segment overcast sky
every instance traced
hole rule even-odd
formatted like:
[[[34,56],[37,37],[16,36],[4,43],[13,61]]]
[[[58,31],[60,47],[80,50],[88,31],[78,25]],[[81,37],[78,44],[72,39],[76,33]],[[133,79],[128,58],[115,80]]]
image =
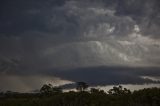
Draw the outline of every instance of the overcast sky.
[[[7,89],[7,87],[14,88],[21,86],[21,88],[35,88],[36,86],[51,80],[56,83],[62,83],[69,81],[73,81],[83,80],[85,75],[85,81],[95,84],[109,84],[113,82],[120,83],[124,83],[127,78],[131,78],[130,83],[143,82],[137,75],[133,74],[131,70],[146,70],[144,73],[148,75],[148,73],[153,74],[150,69],[154,69],[157,71],[155,75],[160,74],[160,5],[160,0],[1,0],[0,3],[0,78],[0,89]],[[117,82],[112,80],[112,78],[105,79],[106,77],[113,70],[130,70],[126,74],[120,72],[114,71],[114,76],[118,76]],[[124,79],[120,79],[127,75],[129,75]],[[44,79],[39,80],[44,75]],[[33,83],[28,83],[33,79]],[[103,68],[97,69],[97,67],[103,67]],[[98,80],[92,80],[97,77]],[[92,71],[88,71],[88,67]],[[105,81],[109,79],[109,83]]]

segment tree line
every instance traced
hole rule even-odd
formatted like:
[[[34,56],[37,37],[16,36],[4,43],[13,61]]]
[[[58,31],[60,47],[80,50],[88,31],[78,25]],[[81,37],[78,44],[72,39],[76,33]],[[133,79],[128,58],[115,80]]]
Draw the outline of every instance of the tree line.
[[[77,82],[76,89],[78,90],[76,91],[63,92],[63,89],[60,87],[55,87],[50,84],[45,84],[40,88],[39,93],[16,93],[11,92],[1,93],[0,96],[0,106],[160,106],[160,88],[146,88],[139,90],[131,92],[130,90],[121,86],[115,86],[107,92],[103,90],[94,88],[90,88],[88,91],[87,88],[89,87],[87,83],[83,82]]]

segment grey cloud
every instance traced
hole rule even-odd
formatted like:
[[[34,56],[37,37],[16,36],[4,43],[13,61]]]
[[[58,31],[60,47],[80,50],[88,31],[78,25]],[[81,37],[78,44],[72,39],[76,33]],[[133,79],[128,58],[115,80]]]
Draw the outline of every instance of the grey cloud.
[[[29,1],[21,0],[17,0],[13,1],[8,0],[4,1],[3,1],[1,5],[1,24],[0,28],[2,29],[0,32],[8,35],[13,34],[17,36],[18,35],[24,32],[29,31],[40,31],[38,30],[44,31],[49,30],[45,28],[45,21],[50,13],[50,12],[52,8],[56,8],[56,6],[60,6],[64,4],[66,2],[63,0],[52,0],[54,1],[48,0],[45,1],[41,0],[36,1],[28,0]]]
[[[32,75],[28,76],[26,75],[24,76],[20,75],[22,76],[18,75],[8,75],[2,74],[4,75],[0,75],[0,79],[1,81],[0,86],[0,90],[3,91],[12,90],[10,91],[25,92],[30,92],[36,89],[40,89],[40,88],[43,84],[47,84],[50,83],[54,85],[55,86],[64,85],[62,84],[73,83],[71,82],[66,80],[62,80],[58,78],[52,76],[44,75]]]
[[[160,26],[159,22],[158,18],[159,20],[159,15],[160,15],[158,11],[160,10],[159,6],[160,2],[157,0],[151,0],[153,1],[147,0],[140,0],[142,1],[136,0],[123,0],[118,2],[120,3],[118,4],[116,13],[117,15],[126,16],[126,15],[132,17],[140,27],[142,29],[142,33],[145,35],[149,35],[154,37],[158,37],[160,32],[158,31],[160,30],[158,30]]]
[[[78,34],[82,35],[83,33],[88,31],[92,27],[96,29],[98,25],[102,23],[106,23],[116,28],[115,33],[112,33],[112,35],[126,35],[133,30],[133,24],[138,24],[142,30],[141,31],[144,35],[148,35],[158,37],[159,33],[159,4],[159,0],[140,0],[142,1],[134,0],[124,0],[120,1],[116,0],[112,1],[107,0],[93,1],[88,0],[85,2],[81,1],[67,0],[56,0],[50,1],[52,0],[42,1],[29,1],[17,0],[15,1],[6,1],[2,2],[3,5],[1,11],[1,29],[1,33],[5,33],[9,35],[12,34],[16,35],[28,31],[38,31],[50,33],[55,33],[59,35],[64,35],[66,33],[70,36],[75,36]],[[109,10],[114,12],[112,16],[108,13],[104,14],[99,14],[95,13],[90,9],[94,9],[98,11],[105,11]]]
[[[86,82],[91,85],[93,86],[98,85],[103,85],[126,84],[135,84],[152,83],[158,83],[160,82],[155,82],[149,79],[144,79],[140,77],[143,76],[159,76],[159,68],[142,68],[124,67],[90,67],[86,68],[79,68],[71,70],[62,70],[51,72],[49,72],[51,76],[52,74],[58,77],[60,76],[65,79],[75,82],[82,81]]]
[[[159,67],[160,62],[159,55],[160,51],[159,34],[159,0],[120,0],[88,0],[84,1],[72,0],[39,0],[41,1],[31,0],[27,1],[23,0],[16,0],[14,1],[7,0],[1,1],[0,12],[1,15],[0,20],[0,70],[1,74],[9,74],[26,75],[48,73],[56,72],[56,70],[61,70],[63,71],[57,76],[75,81],[82,79],[76,74],[77,70],[69,70],[74,68],[106,66],[143,67]],[[146,82],[135,75],[131,75],[132,72],[129,71],[127,75],[129,74],[128,78],[132,77],[131,82],[134,80],[138,82]],[[94,82],[93,78],[87,79],[91,71],[87,71],[85,81]],[[98,73],[104,77],[96,82],[97,83],[101,81],[108,84],[109,82],[104,81],[106,77],[102,73]],[[116,74],[122,74],[115,71],[113,77],[117,77],[124,78]],[[125,82],[125,79],[116,79],[117,83],[121,82]],[[93,75],[94,77],[98,72],[98,68]],[[81,74],[85,71],[77,71]],[[71,78],[75,76],[80,79]],[[106,76],[109,73],[104,72]],[[66,69],[66,71],[62,70]]]

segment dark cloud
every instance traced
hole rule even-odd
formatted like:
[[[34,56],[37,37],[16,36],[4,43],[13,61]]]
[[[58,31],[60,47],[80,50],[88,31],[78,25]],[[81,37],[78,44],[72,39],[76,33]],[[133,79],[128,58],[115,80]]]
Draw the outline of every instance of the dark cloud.
[[[88,0],[84,1],[72,0],[16,0],[1,0],[0,3],[0,71],[1,75],[6,74],[29,75],[34,74],[34,75],[51,73],[65,79],[74,81],[83,80],[93,84],[130,83],[142,83],[146,81],[131,71],[126,70],[135,70],[134,68],[124,69],[125,71],[118,67],[114,69],[113,68],[101,69],[96,68],[82,69],[80,68],[89,67],[107,66],[140,67],[144,67],[146,74],[152,75],[152,69],[145,69],[149,67],[159,67],[160,63],[160,42],[159,36],[160,20],[159,22],[160,14],[159,0]],[[137,68],[135,73],[142,72],[141,69]],[[159,73],[156,68],[156,73]],[[115,77],[115,79],[111,78]]]
[[[29,1],[21,0],[14,0],[16,1],[4,0],[6,1],[2,1],[1,6],[1,16],[0,20],[1,24],[0,26],[1,30],[1,33],[9,35],[18,35],[27,31],[46,31],[48,30],[45,25],[47,20],[48,16],[50,16],[52,10],[58,6],[58,7],[64,4],[66,2],[63,0],[52,0],[54,1],[49,0],[43,1],[45,0],[34,0],[36,1],[28,0]],[[54,14],[53,12],[52,14]]]
[[[159,21],[160,23],[159,18],[160,15],[158,11],[160,10],[159,3],[160,5],[160,2],[157,0],[151,0],[153,1],[147,0],[121,0],[123,1],[119,1],[117,8],[116,14],[122,16],[127,16],[125,15],[132,17],[140,27],[142,29],[142,33],[145,35],[149,35],[154,37],[158,37],[160,33],[158,29],[159,29],[160,26]]]
[[[60,77],[74,82],[83,81],[88,83],[93,86],[100,85],[108,85],[125,84],[135,84],[152,83],[156,83],[156,82],[149,79],[144,79],[140,77],[143,76],[151,76],[155,77],[160,75],[159,70],[160,72],[160,69],[158,68],[151,67],[149,68],[143,68],[119,67],[93,67],[89,68],[90,67],[86,68],[82,68],[70,70],[63,70],[65,71],[59,70],[57,71],[55,70],[51,72],[50,73],[51,76],[52,74],[58,77]]]
[[[94,55],[102,55],[102,53],[93,53],[93,50],[86,51],[87,53],[82,52],[85,45],[89,46],[87,49],[94,47],[94,45],[99,46],[105,46],[104,42],[110,45],[109,39],[115,36],[115,40],[111,40],[113,43],[109,51],[113,52],[120,48],[116,45],[118,45],[116,40],[122,40],[122,39],[130,44],[136,43],[133,50],[133,54],[128,52],[128,50],[123,47],[127,53],[116,54],[123,58],[127,57],[128,53],[132,57],[136,55],[141,47],[142,51],[140,55],[144,53],[148,49],[153,52],[157,55],[159,52],[156,48],[152,51],[148,43],[153,46],[159,47],[159,43],[152,44],[151,43],[155,42],[154,40],[149,38],[145,38],[146,34],[143,33],[148,33],[151,37],[154,36],[158,37],[156,33],[159,33],[158,29],[159,29],[158,21],[159,7],[158,8],[159,1],[155,0],[153,1],[124,0],[120,1],[116,0],[112,1],[107,0],[95,1],[92,2],[88,0],[86,2],[80,1],[64,0],[30,1],[32,0],[27,1],[21,0],[12,1],[6,0],[8,1],[2,1],[0,23],[1,31],[1,55],[10,58],[18,58],[18,60],[29,61],[23,64],[32,63],[31,61],[35,61],[38,63],[44,59],[44,63],[49,64],[53,62],[47,57],[43,57],[43,51],[49,54],[54,53],[50,56],[55,58],[55,61],[59,61],[63,63],[65,60],[60,57],[64,57],[63,50],[67,52],[72,58],[79,58],[81,54],[86,55],[90,53]],[[127,37],[132,34],[133,34],[135,38],[131,38],[131,40],[137,40],[135,41],[129,41],[128,38],[124,39],[122,38]],[[152,61],[157,64],[160,62],[156,58],[154,59],[146,59]],[[140,43],[148,41],[143,45],[136,42],[140,39]],[[135,24],[139,31],[135,32]],[[153,18],[149,18],[152,16],[153,14]],[[149,25],[150,22],[153,25]],[[154,54],[152,52],[148,54]],[[110,57],[116,57],[115,55]],[[159,40],[155,41],[159,42]],[[104,49],[104,47],[100,48]],[[74,57],[72,55],[74,53]]]
[[[158,37],[159,33],[159,10],[159,1],[155,0],[149,1],[151,0],[140,0],[142,1],[134,0],[124,0],[120,1],[116,0],[112,1],[106,0],[107,1],[100,0],[102,1],[95,1],[91,2],[90,0],[84,3],[83,1],[60,0],[52,0],[54,1],[49,0],[43,1],[44,0],[36,1],[30,1],[32,0],[27,1],[21,0],[12,1],[6,0],[8,1],[1,1],[1,15],[0,19],[1,25],[0,24],[1,31],[0,29],[1,34],[12,35],[18,35],[22,33],[30,32],[34,31],[39,32],[53,33],[57,35],[63,35],[67,33],[68,36],[75,36],[80,33],[81,34],[88,31],[90,27],[97,29],[98,24],[102,23],[106,23],[110,24],[110,27],[115,26],[116,30],[112,35],[128,35],[129,32],[132,32],[133,26],[134,24],[138,24],[142,30],[141,31],[143,34]],[[94,11],[87,9],[90,8],[103,12],[102,11],[110,10],[114,11],[114,15],[112,17],[107,13],[96,16],[97,14],[93,13]],[[81,17],[84,17],[83,21]]]

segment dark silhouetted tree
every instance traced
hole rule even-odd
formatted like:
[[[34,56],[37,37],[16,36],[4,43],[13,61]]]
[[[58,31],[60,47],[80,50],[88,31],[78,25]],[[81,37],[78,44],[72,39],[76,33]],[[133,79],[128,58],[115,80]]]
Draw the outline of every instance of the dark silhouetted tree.
[[[41,87],[40,92],[46,94],[52,93],[52,88],[54,87],[50,84],[45,84]]]
[[[52,93],[56,94],[61,93],[62,93],[62,88],[58,87],[53,87],[52,89]]]
[[[44,84],[40,90],[41,93],[46,94],[51,94],[62,93],[62,89],[59,87],[54,87],[50,84]]]
[[[90,91],[90,93],[97,94],[106,94],[104,90],[97,89],[95,88],[91,88]]]
[[[92,93],[99,93],[99,89],[93,88],[91,88],[90,91]]]
[[[81,92],[81,91],[85,91],[88,87],[88,84],[84,82],[77,82],[77,86],[76,89]]]
[[[113,87],[113,89],[111,89],[107,92],[110,94],[116,95],[125,94],[130,94],[131,92],[131,91],[125,88],[124,87],[124,90],[122,86],[115,87],[117,86]]]

